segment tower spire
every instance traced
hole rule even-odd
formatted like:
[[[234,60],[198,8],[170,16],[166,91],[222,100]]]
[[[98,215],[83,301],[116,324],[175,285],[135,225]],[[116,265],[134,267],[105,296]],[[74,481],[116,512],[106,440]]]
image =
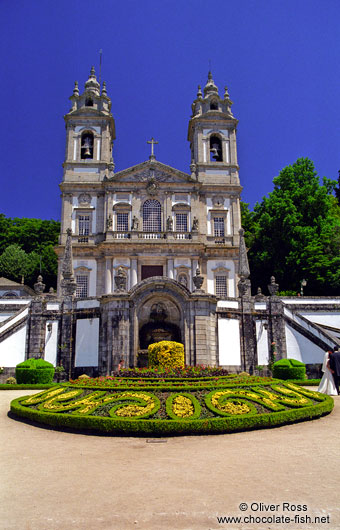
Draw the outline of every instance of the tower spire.
[[[211,70],[209,70],[208,75],[208,79],[207,83],[204,88],[204,95],[205,97],[209,95],[209,94],[213,94],[213,93],[218,95],[218,89],[214,82],[212,75]]]

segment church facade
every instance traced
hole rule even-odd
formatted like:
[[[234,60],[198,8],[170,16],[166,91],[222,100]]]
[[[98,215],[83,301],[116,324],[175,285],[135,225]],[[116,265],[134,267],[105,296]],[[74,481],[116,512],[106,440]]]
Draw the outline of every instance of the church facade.
[[[237,161],[236,132],[237,121],[232,114],[228,92],[221,98],[210,74],[202,95],[200,87],[193,105],[188,131],[191,158],[190,173],[185,173],[156,160],[154,149],[155,140],[151,138],[151,154],[148,160],[130,168],[115,173],[112,149],[115,138],[115,122],[111,112],[111,102],[107,94],[105,84],[101,90],[93,69],[81,95],[76,84],[72,98],[72,108],[66,116],[66,152],[62,188],[61,244],[57,252],[62,259],[67,228],[72,229],[73,264],[77,285],[77,297],[110,295],[116,291],[114,277],[119,267],[123,270],[128,290],[149,277],[166,277],[175,280],[192,292],[194,288],[193,279],[198,266],[204,279],[203,286],[206,292],[221,298],[237,296],[237,278],[240,220],[240,186]]]
[[[3,279],[4,289],[0,296],[0,366],[5,367],[5,377],[13,374],[15,365],[30,357],[41,357],[56,365],[62,365],[69,378],[85,373],[89,375],[106,375],[115,370],[121,358],[127,367],[146,365],[148,344],[162,340],[174,340],[184,344],[186,365],[222,366],[233,372],[244,370],[251,373],[275,359],[290,357],[306,362],[310,374],[317,376],[325,350],[340,344],[340,298],[279,297],[275,278],[268,279],[268,294],[251,295],[250,274],[240,215],[240,186],[236,138],[237,119],[233,116],[227,88],[221,97],[210,72],[203,90],[199,87],[188,126],[188,153],[191,161],[188,174],[156,160],[157,141],[152,138],[148,141],[150,152],[148,160],[116,173],[112,155],[115,136],[115,123],[105,83],[100,87],[93,68],[82,92],[76,82],[71,100],[72,106],[66,117],[66,148],[61,187],[62,197],[61,231],[59,244],[56,249],[59,261],[58,293],[46,293],[42,277],[38,278],[33,291],[9,289],[7,280]]]
[[[231,110],[231,102],[227,89],[221,98],[210,72],[202,93],[200,86],[192,107],[192,114],[188,128],[188,153],[191,159],[190,172],[186,173],[158,161],[155,155],[155,139],[149,141],[151,152],[148,160],[127,169],[115,173],[112,152],[115,135],[115,123],[105,85],[101,89],[93,68],[81,94],[76,83],[71,99],[72,107],[66,117],[66,150],[63,179],[61,184],[62,200],[61,239],[57,250],[60,260],[58,293],[61,294],[62,265],[67,235],[67,230],[71,230],[74,277],[77,285],[76,299],[104,297],[109,307],[118,295],[122,303],[122,292],[129,293],[130,312],[126,326],[133,329],[122,333],[125,345],[130,341],[129,364],[138,362],[136,356],[147,349],[148,344],[164,338],[185,343],[188,363],[218,364],[215,314],[217,301],[238,296],[239,231],[241,227],[240,212],[240,186],[237,161],[236,132],[237,121]],[[117,355],[109,365],[115,366]]]

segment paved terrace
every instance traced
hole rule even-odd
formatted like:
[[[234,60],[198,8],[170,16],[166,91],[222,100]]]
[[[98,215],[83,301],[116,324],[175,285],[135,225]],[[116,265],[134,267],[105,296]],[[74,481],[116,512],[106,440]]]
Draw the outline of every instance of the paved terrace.
[[[278,428],[225,435],[181,437],[155,439],[85,435],[56,431],[31,425],[8,417],[9,403],[15,398],[35,391],[0,391],[1,439],[1,503],[0,528],[7,530],[54,530],[58,529],[97,530],[236,530],[290,529],[299,530],[340,530],[339,488],[340,464],[340,397],[335,397],[335,409],[331,414],[321,419]],[[313,519],[313,523],[272,524],[218,523],[217,516],[240,516],[307,515]],[[282,512],[284,503],[307,505],[308,512]],[[254,503],[253,510],[239,511],[240,502]],[[314,516],[329,518],[329,522],[314,523]],[[278,511],[265,511],[265,505],[278,505]]]

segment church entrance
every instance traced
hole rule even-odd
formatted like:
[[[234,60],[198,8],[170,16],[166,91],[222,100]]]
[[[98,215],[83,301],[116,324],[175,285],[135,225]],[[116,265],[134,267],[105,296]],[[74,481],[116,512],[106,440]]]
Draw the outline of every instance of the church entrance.
[[[181,329],[180,314],[178,306],[171,300],[163,295],[155,295],[151,297],[141,306],[138,317],[139,323],[137,359],[137,365],[140,367],[147,366],[148,352],[148,345],[165,340],[168,341],[182,342],[183,340]]]
[[[150,277],[159,276],[163,276],[163,266],[161,265],[142,265],[141,268],[141,279],[144,280]]]

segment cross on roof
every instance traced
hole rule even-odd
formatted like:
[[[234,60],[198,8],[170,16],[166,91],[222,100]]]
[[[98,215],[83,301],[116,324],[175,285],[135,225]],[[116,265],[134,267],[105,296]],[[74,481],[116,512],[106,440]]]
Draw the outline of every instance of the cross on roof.
[[[154,154],[154,145],[160,143],[157,141],[152,137],[150,141],[147,141],[148,144],[151,144],[151,154],[149,158],[151,161],[151,159],[155,159],[156,158]]]

